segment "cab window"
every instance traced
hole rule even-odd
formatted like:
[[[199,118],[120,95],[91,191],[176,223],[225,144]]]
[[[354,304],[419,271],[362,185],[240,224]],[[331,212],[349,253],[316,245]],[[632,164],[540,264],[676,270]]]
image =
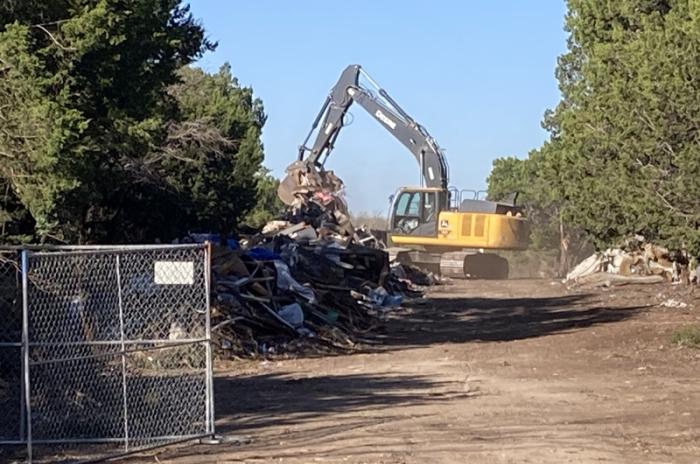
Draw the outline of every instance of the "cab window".
[[[418,192],[414,192],[411,196],[405,216],[420,216],[420,206],[421,194]]]
[[[437,192],[402,192],[395,203],[394,218],[392,228],[396,233],[404,235],[424,235],[429,236],[435,233],[436,227],[436,222],[438,210],[437,205]]]
[[[399,197],[398,202],[397,200],[396,213],[398,215],[405,215],[406,210],[410,199],[411,194],[409,193],[403,192]]]

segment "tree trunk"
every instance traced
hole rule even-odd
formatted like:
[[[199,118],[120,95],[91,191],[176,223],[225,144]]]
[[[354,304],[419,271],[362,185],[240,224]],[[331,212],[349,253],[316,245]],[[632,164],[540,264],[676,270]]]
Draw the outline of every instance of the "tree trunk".
[[[557,273],[557,277],[561,278],[565,277],[568,270],[569,258],[570,237],[565,230],[561,210],[560,210],[558,215],[559,221],[560,240],[560,244],[559,265]]]

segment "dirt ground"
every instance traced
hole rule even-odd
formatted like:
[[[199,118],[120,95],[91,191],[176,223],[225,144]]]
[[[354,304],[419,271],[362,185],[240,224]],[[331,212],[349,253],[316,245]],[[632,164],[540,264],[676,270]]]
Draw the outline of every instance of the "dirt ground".
[[[664,285],[602,289],[568,289],[559,282],[542,280],[456,282],[430,291],[428,303],[393,313],[383,336],[361,353],[331,357],[233,363],[219,367],[215,388],[218,432],[226,436],[245,435],[252,441],[246,444],[198,445],[166,449],[150,455],[132,458],[127,462],[202,463],[206,462],[295,463],[504,463],[621,462],[700,463],[700,350],[678,347],[669,342],[674,329],[700,322],[700,290],[693,296],[688,289]],[[689,303],[686,308],[670,308],[659,305],[669,297]]]

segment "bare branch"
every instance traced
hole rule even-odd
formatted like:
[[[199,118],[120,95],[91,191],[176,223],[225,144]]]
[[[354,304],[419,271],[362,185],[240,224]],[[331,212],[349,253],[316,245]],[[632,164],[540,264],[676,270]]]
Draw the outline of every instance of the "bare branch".
[[[37,24],[32,26],[46,26],[57,25],[70,21],[70,19],[62,19],[60,20],[53,21]]]
[[[199,146],[209,148],[218,146],[226,148],[233,147],[234,145],[233,141],[225,136],[207,120],[202,119],[194,121],[187,121],[170,125],[166,143],[171,146],[182,146],[188,144],[195,144]]]
[[[148,164],[156,163],[166,157],[171,158],[186,162],[195,162],[195,159],[183,156],[182,154],[185,149],[195,147],[197,152],[204,153],[212,153],[219,156],[236,149],[237,143],[226,136],[208,120],[204,119],[193,121],[188,121],[171,124],[168,128],[168,133],[165,145],[162,150],[153,156],[148,160]]]
[[[48,35],[55,44],[60,48],[65,51],[74,51],[77,49],[70,47],[66,47],[59,42],[46,28],[39,24],[36,25],[32,26],[41,30]]]
[[[661,199],[665,206],[671,210],[676,214],[682,217],[687,218],[691,218],[694,216],[690,214],[682,211],[670,203],[662,193],[657,190],[655,192],[657,196]]]

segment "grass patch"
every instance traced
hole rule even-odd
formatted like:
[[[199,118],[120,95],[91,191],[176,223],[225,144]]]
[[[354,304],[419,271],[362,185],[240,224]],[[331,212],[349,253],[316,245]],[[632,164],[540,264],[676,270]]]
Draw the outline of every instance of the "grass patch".
[[[700,349],[700,327],[685,327],[674,332],[671,339],[672,343],[685,347],[696,348]]]

